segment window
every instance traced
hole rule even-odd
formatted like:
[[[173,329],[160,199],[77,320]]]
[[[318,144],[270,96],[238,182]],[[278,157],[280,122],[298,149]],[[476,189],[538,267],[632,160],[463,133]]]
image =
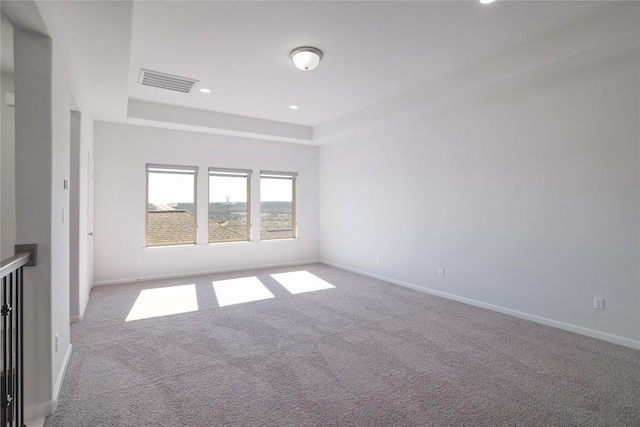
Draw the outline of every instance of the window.
[[[208,234],[210,243],[250,240],[250,184],[251,170],[209,168],[209,197]]]
[[[183,245],[196,243],[196,183],[197,167],[147,165],[147,203],[146,226],[146,246],[154,246]]]
[[[260,224],[260,236],[262,240],[289,238],[295,238],[297,225],[296,220],[296,209],[295,198],[297,173],[273,172],[261,171],[261,180],[260,195],[261,199]]]

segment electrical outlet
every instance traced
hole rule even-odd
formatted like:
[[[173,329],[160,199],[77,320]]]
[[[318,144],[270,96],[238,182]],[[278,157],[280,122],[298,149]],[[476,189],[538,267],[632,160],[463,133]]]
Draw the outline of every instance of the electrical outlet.
[[[604,298],[594,297],[594,309],[599,310],[604,310]]]
[[[377,255],[376,258],[376,263],[380,263],[380,255]]]
[[[444,278],[444,268],[438,268],[438,277],[440,278]]]
[[[137,265],[141,264],[141,259],[139,258],[135,258],[134,263]]]
[[[56,354],[58,351],[58,347],[59,335],[60,334],[56,333],[55,338],[55,350]]]

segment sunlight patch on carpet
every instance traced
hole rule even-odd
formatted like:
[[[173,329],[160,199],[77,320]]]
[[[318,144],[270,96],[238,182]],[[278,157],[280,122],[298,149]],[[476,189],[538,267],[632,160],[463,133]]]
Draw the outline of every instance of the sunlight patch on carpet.
[[[195,284],[185,285],[142,290],[127,317],[126,322],[176,314],[197,311],[198,305]]]
[[[335,288],[336,287],[313,274],[307,271],[297,271],[295,272],[282,273],[276,274],[272,274],[271,277],[277,281],[292,294],[298,294],[302,293]]]
[[[257,277],[242,278],[225,280],[212,282],[217,299],[220,307],[273,298],[274,296],[260,281]]]

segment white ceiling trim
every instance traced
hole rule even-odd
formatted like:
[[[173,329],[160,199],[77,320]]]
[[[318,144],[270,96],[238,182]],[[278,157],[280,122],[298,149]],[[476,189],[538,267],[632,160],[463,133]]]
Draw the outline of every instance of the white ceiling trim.
[[[117,122],[126,119],[127,95],[127,79],[131,46],[132,18],[133,2],[128,0],[118,1],[75,1],[69,2],[49,1],[40,1],[41,8],[52,9],[49,15],[58,14],[59,25],[66,38],[67,43],[72,52],[73,67],[75,79],[82,83],[88,106],[93,118],[97,120],[105,120]],[[106,72],[99,73],[95,72],[95,64],[99,64]],[[53,16],[44,16],[47,23],[53,20]],[[96,40],[104,41],[97,45]]]
[[[411,122],[416,121],[435,120],[440,115],[488,105],[499,100],[508,100],[518,96],[534,96],[542,90],[567,81],[567,75],[573,79],[577,75],[588,73],[593,70],[616,66],[622,62],[638,63],[640,48],[640,40],[637,33],[617,40],[604,46],[599,46],[592,49],[556,62],[551,65],[540,67],[532,71],[501,80],[494,83],[465,92],[456,94],[446,98],[395,114],[321,138],[314,139],[314,144],[319,146],[342,142],[361,135],[381,132],[393,126],[411,126]]]
[[[60,3],[58,7],[64,9],[62,25],[75,28],[69,38],[79,58],[74,65],[86,86],[94,90],[89,106],[94,118],[98,120],[194,131],[315,145],[323,144],[350,133],[408,116],[421,109],[436,109],[453,99],[467,94],[471,97],[538,75],[547,74],[562,67],[563,61],[599,47],[606,50],[629,37],[638,38],[638,2],[624,2],[610,6],[586,18],[543,36],[521,44],[466,67],[427,82],[415,88],[320,124],[314,127],[242,115],[202,109],[195,106],[179,106],[154,100],[141,101],[128,91],[128,70],[136,64],[130,63],[133,20],[133,5],[131,1],[115,2]],[[101,81],[99,73],[90,72],[101,61],[108,58],[111,73],[108,82]],[[94,39],[83,36],[87,27],[109,43],[96,53]],[[83,22],[84,26],[73,27],[73,22]]]
[[[138,100],[129,99],[128,103],[127,118],[143,119],[156,122],[167,122],[171,123],[211,129],[216,133],[238,136],[307,144],[312,143],[313,132],[311,127],[230,114]]]
[[[1,7],[2,11],[10,21],[12,26],[15,30],[22,31],[32,32],[39,35],[50,36],[50,31],[41,14],[37,2],[33,1],[26,0],[22,1],[9,1],[1,2]]]
[[[438,110],[460,100],[453,99],[467,94],[469,99],[485,95],[489,91],[511,86],[560,73],[570,67],[574,69],[597,60],[617,54],[626,49],[638,49],[639,29],[636,3],[626,2],[611,7],[599,13],[536,39],[522,44],[477,63],[431,81],[417,88],[314,127],[272,121],[251,117],[130,99],[127,117],[152,125],[162,123],[173,124],[172,128],[187,126],[192,130],[228,135],[315,145],[321,145],[339,140],[344,136]]]
[[[520,45],[465,68],[429,82],[413,90],[394,96],[383,101],[315,127],[313,131],[313,142],[321,143],[350,130],[388,118],[398,114],[439,102],[539,69],[595,48],[620,41],[624,43],[638,39],[639,28],[637,3],[627,2],[610,8],[596,15],[537,39]]]

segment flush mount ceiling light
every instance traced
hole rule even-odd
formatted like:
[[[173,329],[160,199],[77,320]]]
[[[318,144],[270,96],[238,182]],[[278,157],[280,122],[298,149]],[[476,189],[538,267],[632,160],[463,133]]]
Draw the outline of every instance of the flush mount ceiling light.
[[[207,94],[211,92],[210,89],[206,88],[202,88],[201,87],[200,92],[203,93]]]
[[[295,66],[299,69],[305,71],[309,71],[315,69],[318,65],[323,56],[323,52],[318,49],[313,47],[304,46],[306,47],[299,47],[290,52],[290,56]]]
[[[483,4],[490,4],[494,2],[496,0],[480,0],[480,3]]]

